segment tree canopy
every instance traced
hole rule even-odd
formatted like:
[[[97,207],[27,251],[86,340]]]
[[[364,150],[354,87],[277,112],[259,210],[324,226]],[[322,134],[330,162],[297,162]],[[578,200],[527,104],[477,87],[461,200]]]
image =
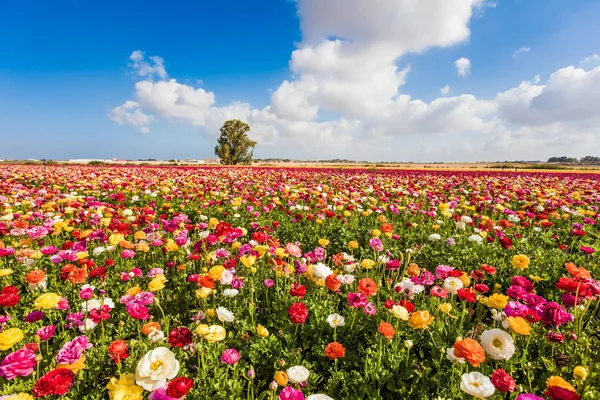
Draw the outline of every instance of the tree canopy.
[[[236,119],[226,121],[220,129],[220,135],[217,146],[215,148],[215,153],[220,159],[221,164],[228,165],[249,164],[252,162],[253,152],[256,142],[251,140],[247,134],[251,129],[248,124]]]

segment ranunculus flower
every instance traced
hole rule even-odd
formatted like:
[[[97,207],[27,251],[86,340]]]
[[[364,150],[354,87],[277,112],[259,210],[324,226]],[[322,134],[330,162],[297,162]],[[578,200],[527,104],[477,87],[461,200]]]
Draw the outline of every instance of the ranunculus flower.
[[[481,343],[486,352],[495,360],[507,360],[511,358],[515,351],[514,341],[511,335],[500,329],[495,328],[484,331],[481,335]]]
[[[454,347],[454,355],[459,358],[463,358],[467,360],[473,367],[479,367],[480,364],[485,361],[485,352],[482,346],[476,341],[470,338],[467,338],[463,340],[456,340]]]
[[[325,347],[324,352],[325,356],[326,356],[332,360],[336,360],[335,359],[344,357],[345,353],[345,349],[343,345],[341,343],[335,342],[331,342]]]
[[[14,345],[19,342],[25,337],[22,330],[18,328],[10,328],[4,330],[0,332],[0,351],[5,351],[9,349]]]
[[[381,321],[379,325],[378,330],[378,332],[384,336],[387,339],[391,341],[395,335],[396,331],[392,325],[386,322]]]
[[[62,368],[55,369],[42,376],[35,384],[32,391],[35,397],[42,397],[51,395],[60,396],[65,395],[69,390],[72,384],[75,375],[73,371]]]
[[[210,343],[218,342],[224,340],[226,336],[226,329],[219,325],[214,325],[210,326],[203,324],[199,324],[195,331],[195,332]]]
[[[504,393],[508,392],[512,392],[516,389],[516,384],[513,378],[503,369],[499,368],[493,372],[491,377],[491,381],[495,388],[500,392]]]
[[[294,366],[286,370],[286,373],[290,381],[294,383],[300,384],[308,380],[310,373],[308,369],[303,366]]]
[[[187,377],[177,377],[169,383],[167,387],[166,394],[174,398],[178,399],[183,397],[190,391],[193,386],[194,382],[193,380]]]
[[[193,340],[192,333],[187,327],[177,327],[172,330],[169,335],[168,341],[171,346],[182,347],[188,344],[191,344]]]
[[[220,359],[222,363],[225,363],[230,365],[234,365],[241,357],[240,353],[237,350],[233,349],[226,349],[223,353]]]
[[[490,379],[490,378],[478,372],[474,371],[467,374],[463,374],[461,378],[460,389],[466,393],[477,398],[487,398],[493,395],[495,391],[495,388]]]
[[[422,311],[419,311],[412,313],[408,321],[409,326],[414,329],[422,329],[426,328],[433,323],[434,317],[426,310]]]
[[[307,307],[304,303],[293,303],[288,309],[288,314],[290,319],[292,323],[297,324],[304,324],[309,315]]]
[[[56,358],[57,364],[72,364],[80,359],[86,349],[93,347],[93,344],[89,342],[88,336],[81,335],[76,337],[72,340],[64,344],[57,354]]]
[[[14,379],[16,377],[25,377],[30,375],[34,370],[37,364],[36,355],[33,351],[27,348],[23,348],[5,356],[0,364],[0,376],[10,380]]]
[[[140,360],[137,365],[135,373],[135,378],[136,384],[148,391],[153,391],[164,386],[168,379],[173,379],[179,371],[180,365],[174,354],[167,348],[163,347],[159,347],[147,352]]]

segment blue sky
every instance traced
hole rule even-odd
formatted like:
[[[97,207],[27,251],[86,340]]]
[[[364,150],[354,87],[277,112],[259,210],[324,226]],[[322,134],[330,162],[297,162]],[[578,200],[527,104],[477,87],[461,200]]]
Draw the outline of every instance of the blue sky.
[[[211,158],[222,116],[232,115],[249,121],[259,142],[255,156],[311,159],[340,157],[363,160],[462,161],[518,159],[543,159],[553,155],[600,155],[600,123],[597,116],[581,111],[577,99],[587,104],[598,99],[600,52],[600,2],[593,0],[500,0],[495,3],[481,0],[447,0],[454,6],[440,12],[442,1],[332,0],[325,10],[317,0],[265,0],[258,2],[230,0],[204,2],[106,1],[100,5],[78,1],[0,1],[0,159],[31,158]],[[142,75],[129,57],[136,50],[143,52],[143,62],[152,67],[151,55],[162,58],[166,76]],[[127,101],[136,102],[135,110],[149,118],[145,124],[128,116],[135,108],[112,111]],[[460,57],[470,60],[470,73],[460,77],[454,64]],[[561,99],[568,100],[574,110],[555,112]],[[351,11],[369,3],[374,15]],[[396,29],[413,21],[428,29]],[[530,85],[499,98],[497,94],[517,88],[523,80]],[[401,80],[390,68],[401,70],[410,66]],[[151,92],[142,93],[135,84],[143,81]],[[197,110],[193,108],[212,96],[215,100]],[[180,98],[168,105],[165,99],[174,94]],[[445,95],[439,92],[446,84],[450,89]],[[321,65],[331,55],[333,64]],[[382,89],[372,89],[376,78]],[[365,91],[364,99],[352,90]],[[286,79],[290,90],[280,87]],[[529,50],[513,55],[520,48]]]

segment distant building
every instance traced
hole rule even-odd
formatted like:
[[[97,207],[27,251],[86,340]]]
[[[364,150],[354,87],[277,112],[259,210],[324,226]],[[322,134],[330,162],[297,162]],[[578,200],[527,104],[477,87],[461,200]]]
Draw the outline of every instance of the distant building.
[[[219,163],[219,159],[213,158],[209,159],[205,159],[204,158],[203,163],[208,164],[217,164]]]

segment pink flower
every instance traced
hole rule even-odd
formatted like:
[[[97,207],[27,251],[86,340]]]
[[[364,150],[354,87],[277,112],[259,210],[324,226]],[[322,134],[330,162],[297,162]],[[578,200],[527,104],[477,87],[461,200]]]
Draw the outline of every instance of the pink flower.
[[[541,313],[537,313],[541,318],[542,322],[544,326],[550,325],[556,327],[566,324],[574,320],[574,316],[566,311],[562,306],[554,302],[550,302],[546,304]]]
[[[362,293],[348,293],[347,298],[348,302],[351,307],[360,308],[364,307],[368,302],[367,296]]]
[[[63,311],[70,309],[70,307],[68,301],[65,297],[61,297],[61,298],[57,306],[56,305],[56,309]]]
[[[275,284],[273,280],[269,279],[265,279],[264,282],[263,282],[266,287],[269,288],[273,287]]]
[[[50,255],[54,254],[60,250],[55,246],[45,246],[41,248],[40,251],[43,255]]]
[[[595,253],[595,249],[591,247],[583,246],[581,246],[580,249],[583,253],[587,254],[591,254]]]
[[[285,248],[288,254],[289,254],[294,257],[296,257],[298,258],[302,256],[302,251],[300,247],[292,243],[288,243]]]
[[[127,259],[132,258],[135,256],[135,252],[134,251],[129,249],[126,249],[121,252],[121,257]]]
[[[134,298],[137,303],[144,305],[151,305],[154,301],[154,294],[150,292],[139,292]]]
[[[377,310],[376,309],[375,305],[369,302],[367,302],[367,303],[364,307],[364,312],[365,314],[370,316],[375,315]]]
[[[40,328],[36,333],[37,337],[38,336],[41,341],[45,341],[51,338],[54,334],[56,329],[56,325],[51,325]]]
[[[304,400],[305,398],[302,392],[303,391],[297,390],[295,389],[290,386],[288,386],[283,389],[279,395],[279,400]]]
[[[443,280],[447,278],[449,272],[453,270],[454,270],[454,268],[450,266],[444,265],[439,265],[436,269],[436,279],[440,279]]]
[[[230,365],[234,365],[241,357],[240,353],[237,350],[233,349],[228,349],[223,352],[223,353],[221,357],[221,361],[222,363],[226,363]]]
[[[82,335],[75,338],[71,341],[64,344],[57,354],[56,359],[57,363],[66,363],[71,364],[75,362],[80,359],[86,349],[93,347],[89,340],[86,336]]]
[[[25,377],[30,375],[33,371],[37,364],[35,353],[29,349],[23,348],[5,356],[0,365],[0,375],[9,380],[11,380],[18,376]]]
[[[383,251],[384,247],[382,240],[376,237],[370,239],[369,242],[370,247],[376,251]]]
[[[126,311],[132,318],[140,320],[147,320],[150,316],[149,311],[147,307],[134,301],[132,301],[126,304]]]
[[[89,300],[93,295],[93,290],[91,287],[87,287],[87,288],[81,290],[79,296],[80,294],[80,298],[84,300]]]

